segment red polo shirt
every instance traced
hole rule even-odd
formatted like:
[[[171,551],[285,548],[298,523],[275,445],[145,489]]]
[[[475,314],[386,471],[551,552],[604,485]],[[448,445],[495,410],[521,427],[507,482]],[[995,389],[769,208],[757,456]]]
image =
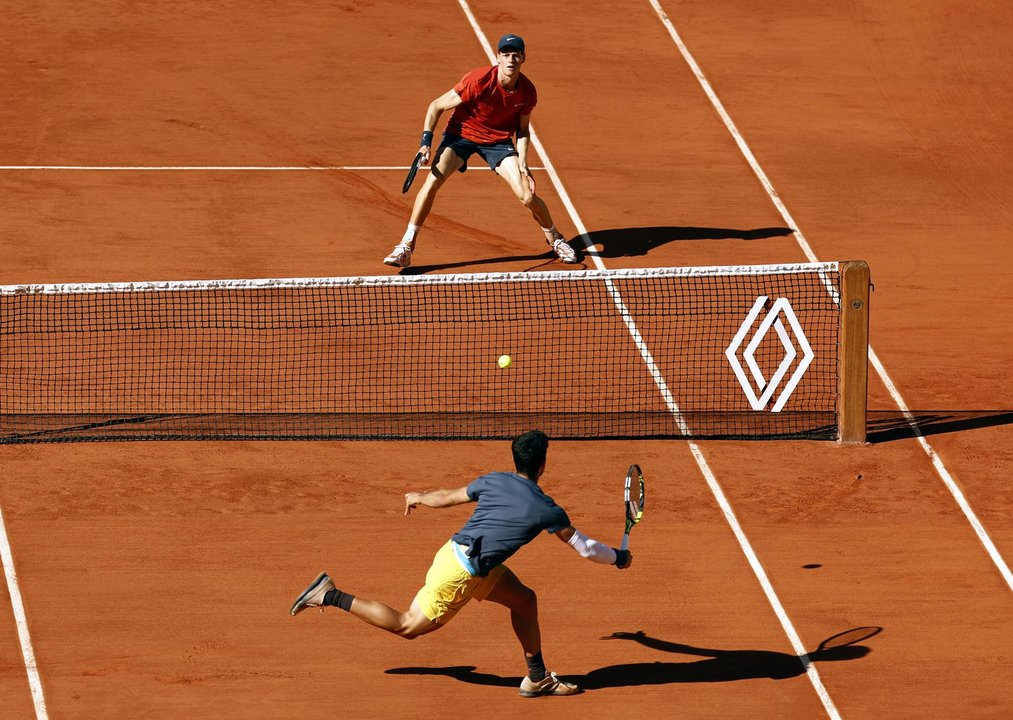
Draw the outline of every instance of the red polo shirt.
[[[510,139],[516,133],[519,116],[531,114],[537,102],[537,94],[533,83],[522,73],[513,91],[507,93],[497,81],[498,65],[477,68],[467,73],[453,88],[464,102],[455,108],[447,127],[447,132],[481,144],[498,142]]]

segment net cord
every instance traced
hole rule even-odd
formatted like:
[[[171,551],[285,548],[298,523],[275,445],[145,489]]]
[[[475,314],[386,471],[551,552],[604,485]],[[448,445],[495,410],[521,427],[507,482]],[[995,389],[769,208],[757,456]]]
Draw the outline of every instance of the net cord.
[[[231,290],[281,288],[315,288],[348,286],[377,287],[417,284],[422,285],[441,285],[550,282],[588,282],[631,279],[641,277],[671,278],[722,277],[798,274],[814,273],[823,277],[838,270],[838,262],[766,265],[680,267],[666,268],[644,268],[568,271],[418,275],[239,279],[89,283],[0,285],[0,295],[47,294],[75,294]]]

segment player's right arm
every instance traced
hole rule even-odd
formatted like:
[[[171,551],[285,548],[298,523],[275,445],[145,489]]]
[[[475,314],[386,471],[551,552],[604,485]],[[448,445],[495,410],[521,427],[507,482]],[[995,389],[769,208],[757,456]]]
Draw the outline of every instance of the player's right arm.
[[[451,89],[431,102],[427,110],[424,123],[423,138],[419,151],[423,156],[423,164],[428,163],[431,151],[432,137],[440,117],[444,112],[454,109],[463,102],[456,90]]]
[[[615,549],[586,536],[570,524],[555,533],[558,538],[570,546],[583,557],[598,563],[615,565],[620,569],[626,569],[632,564],[633,556],[628,550]]]
[[[454,490],[442,489],[419,492],[410,492],[405,494],[405,515],[409,515],[411,511],[419,505],[435,508],[449,507],[474,501],[468,495],[466,486]]]

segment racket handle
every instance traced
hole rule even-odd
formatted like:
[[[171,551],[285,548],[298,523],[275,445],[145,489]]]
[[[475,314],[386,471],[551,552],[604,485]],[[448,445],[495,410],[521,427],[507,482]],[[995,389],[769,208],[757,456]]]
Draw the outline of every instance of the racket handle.
[[[620,548],[622,550],[627,550],[629,543],[629,533],[625,533],[621,541]]]

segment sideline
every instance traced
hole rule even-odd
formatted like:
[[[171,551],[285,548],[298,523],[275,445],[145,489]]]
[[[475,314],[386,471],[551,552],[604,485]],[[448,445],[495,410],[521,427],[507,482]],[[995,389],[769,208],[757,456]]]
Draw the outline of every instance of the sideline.
[[[908,422],[910,429],[929,459],[933,467],[955,500],[1011,591],[1013,591],[1013,574],[991,539],[981,522],[935,450],[922,433],[917,422],[875,351],[870,344],[869,351],[870,362],[883,382],[892,398]],[[799,246],[810,262],[819,262],[813,250],[780,198],[766,174],[762,169],[700,68],[677,32],[658,0],[648,0],[660,20],[694,74],[705,93],[788,227],[793,228],[793,234]]]
[[[49,720],[34,652],[29,633],[28,626],[12,556],[9,540],[1,508],[0,511],[0,562],[3,566],[24,662],[32,695],[37,720]]]

